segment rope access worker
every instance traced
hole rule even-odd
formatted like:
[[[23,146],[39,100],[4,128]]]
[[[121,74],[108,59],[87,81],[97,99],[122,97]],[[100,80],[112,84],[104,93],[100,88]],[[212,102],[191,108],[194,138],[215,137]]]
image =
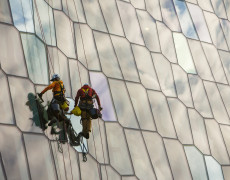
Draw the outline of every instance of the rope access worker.
[[[99,109],[99,112],[96,112],[100,114],[100,112],[102,109],[100,102],[99,96],[97,94],[95,90],[91,88],[88,84],[84,84],[83,87],[82,87],[79,89],[75,98],[75,105],[74,107],[76,108],[77,104],[81,110],[81,119],[83,128],[81,133],[79,133],[78,138],[78,142],[80,137],[80,136],[84,136],[87,139],[89,139],[89,133],[91,132],[91,128],[92,124],[91,123],[92,115],[92,111],[95,110],[93,103],[93,98],[96,98]],[[78,105],[79,98],[80,100],[80,101]],[[100,115],[99,117],[101,117]]]

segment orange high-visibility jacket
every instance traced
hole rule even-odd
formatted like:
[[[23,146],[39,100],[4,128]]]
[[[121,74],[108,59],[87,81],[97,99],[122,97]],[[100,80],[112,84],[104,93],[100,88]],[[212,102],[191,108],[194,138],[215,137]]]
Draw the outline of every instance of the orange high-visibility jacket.
[[[60,84],[62,86],[63,90],[63,95],[65,93],[65,89],[63,83],[63,81],[59,80],[61,81],[55,81],[44,89],[41,93],[43,94],[47,91],[51,89],[52,89],[52,93],[53,91],[55,96],[57,95],[60,95],[61,92],[61,89]],[[60,93],[58,93],[59,91]]]

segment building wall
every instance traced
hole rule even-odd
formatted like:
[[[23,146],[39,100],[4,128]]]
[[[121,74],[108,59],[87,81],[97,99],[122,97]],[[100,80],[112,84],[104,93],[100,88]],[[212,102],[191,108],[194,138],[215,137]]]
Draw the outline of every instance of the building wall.
[[[230,162],[229,158],[230,148],[230,102],[229,98],[230,90],[230,20],[230,5],[229,0],[81,0],[0,0],[0,100],[1,104],[0,113],[0,179],[17,180],[32,180],[74,179],[91,180],[95,179],[124,180],[155,180],[181,180],[230,179]],[[99,94],[103,109],[103,119],[93,120],[93,126],[89,141],[84,140],[84,144],[88,151],[87,162],[83,162],[81,146],[72,148],[69,143],[59,144],[55,141],[58,137],[50,134],[50,128],[42,132],[39,123],[36,106],[33,102],[33,94],[41,92],[50,83],[49,79],[54,73],[58,73],[64,82],[68,99],[72,109],[77,90],[85,83],[89,83]],[[78,134],[81,130],[80,118],[72,115],[70,118],[75,129]],[[52,92],[47,92],[44,96],[45,101],[43,105],[52,99]]]

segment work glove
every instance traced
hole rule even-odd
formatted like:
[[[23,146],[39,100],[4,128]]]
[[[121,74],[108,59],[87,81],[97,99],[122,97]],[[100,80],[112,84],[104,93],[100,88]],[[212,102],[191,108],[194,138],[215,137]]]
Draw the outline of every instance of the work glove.
[[[103,108],[101,107],[99,107],[100,112]]]
[[[39,98],[42,99],[42,95],[44,95],[42,93],[38,93]]]

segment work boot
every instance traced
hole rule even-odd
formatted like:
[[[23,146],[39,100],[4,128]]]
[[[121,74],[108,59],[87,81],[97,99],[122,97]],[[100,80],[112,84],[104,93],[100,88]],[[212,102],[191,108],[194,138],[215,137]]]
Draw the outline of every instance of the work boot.
[[[57,128],[52,127],[51,132],[51,134],[59,134],[61,132],[57,132],[56,129]]]
[[[89,133],[86,133],[84,137],[87,139],[89,139]]]

